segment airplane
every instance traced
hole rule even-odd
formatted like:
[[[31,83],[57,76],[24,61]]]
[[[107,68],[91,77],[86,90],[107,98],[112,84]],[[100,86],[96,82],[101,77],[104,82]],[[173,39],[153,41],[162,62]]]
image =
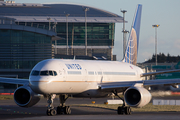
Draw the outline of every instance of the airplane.
[[[123,101],[123,104],[117,108],[117,113],[131,115],[131,107],[142,107],[149,103],[152,97],[149,91],[145,87],[156,85],[167,85],[175,87],[180,83],[180,79],[172,79],[150,80],[143,80],[143,77],[147,76],[180,71],[180,69],[147,73],[144,73],[142,69],[137,66],[136,67],[138,49],[140,26],[142,5],[138,3],[136,10],[132,26],[123,60],[121,61],[110,61],[88,60],[80,60],[50,59],[44,60],[35,65],[30,74],[29,79],[25,79],[5,78],[1,77],[0,80],[1,83],[6,83],[24,85],[14,90],[14,100],[17,105],[21,107],[30,107],[36,104],[40,99],[42,95],[47,99],[48,106],[46,112],[48,116],[52,116],[58,114],[71,114],[71,110],[70,107],[65,105],[65,103],[69,96],[78,97],[97,98],[102,97],[106,97],[110,94],[114,93],[113,94]],[[60,105],[55,109],[53,105],[53,100],[56,96],[58,94],[60,101]],[[121,97],[117,94],[122,92],[124,97]]]

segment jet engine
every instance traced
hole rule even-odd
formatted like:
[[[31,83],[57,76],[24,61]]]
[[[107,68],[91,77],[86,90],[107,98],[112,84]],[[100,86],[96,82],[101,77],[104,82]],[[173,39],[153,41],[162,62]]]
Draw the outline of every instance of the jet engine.
[[[17,88],[14,93],[14,99],[15,103],[21,107],[30,107],[34,105],[38,102],[39,102],[40,98],[40,95],[39,95],[32,91],[32,89],[28,86],[22,86],[18,88]]]
[[[149,103],[152,97],[149,91],[142,87],[132,87],[128,88],[125,92],[124,97],[125,101],[129,106],[134,107],[142,107]]]

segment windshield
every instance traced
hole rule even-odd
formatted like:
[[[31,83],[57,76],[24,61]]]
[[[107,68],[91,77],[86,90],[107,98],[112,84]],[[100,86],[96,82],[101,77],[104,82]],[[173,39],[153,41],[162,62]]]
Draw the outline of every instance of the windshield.
[[[57,76],[57,72],[55,71],[50,70],[48,71],[49,70],[41,71],[33,70],[31,74],[33,76],[40,76],[38,75],[43,76]]]
[[[41,71],[37,71],[36,70],[32,71],[31,75],[36,76],[38,76],[40,72]]]
[[[40,75],[47,76],[49,75],[49,72],[47,71],[42,71],[41,70]]]

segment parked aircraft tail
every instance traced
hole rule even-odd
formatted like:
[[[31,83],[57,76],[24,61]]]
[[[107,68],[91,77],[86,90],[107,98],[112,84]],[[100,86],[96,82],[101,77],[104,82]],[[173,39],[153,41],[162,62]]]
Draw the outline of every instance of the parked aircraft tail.
[[[134,18],[132,25],[132,26],[129,36],[129,40],[128,38],[126,49],[123,60],[121,61],[129,63],[136,65],[137,61],[138,47],[139,41],[140,25],[141,21],[141,17],[142,5],[140,4],[138,4],[137,7]]]

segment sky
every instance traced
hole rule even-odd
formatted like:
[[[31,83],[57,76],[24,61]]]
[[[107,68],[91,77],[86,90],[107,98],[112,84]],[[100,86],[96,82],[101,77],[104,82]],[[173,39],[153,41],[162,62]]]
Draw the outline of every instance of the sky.
[[[160,25],[157,30],[157,39],[158,43],[157,48],[157,53],[164,53],[166,56],[169,52],[169,54],[175,56],[180,55],[179,50],[180,52],[180,29],[179,31],[180,25],[180,0],[15,0],[16,3],[62,3],[62,2],[82,4],[98,8],[123,16],[123,14],[119,11],[122,10],[127,10],[127,13],[125,15],[125,20],[129,22],[127,23],[126,24],[126,30],[130,31],[131,26],[137,4],[142,4],[142,10],[141,23],[140,36],[139,43],[138,58],[137,62],[143,62],[146,60],[150,59],[155,52],[155,28],[152,27],[152,25],[156,24]],[[123,37],[122,30],[123,24],[121,23],[116,23],[115,28],[115,45],[113,50],[113,54],[117,56],[117,60],[121,60],[123,57],[123,45],[122,47]],[[127,35],[127,39],[128,37],[130,35]]]

